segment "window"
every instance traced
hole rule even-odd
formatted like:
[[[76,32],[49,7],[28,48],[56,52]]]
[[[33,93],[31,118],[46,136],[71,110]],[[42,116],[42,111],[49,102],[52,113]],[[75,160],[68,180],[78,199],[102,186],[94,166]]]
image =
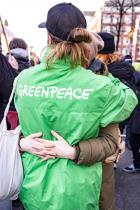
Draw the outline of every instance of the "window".
[[[105,24],[109,24],[111,22],[111,18],[110,15],[107,15],[103,17],[103,23]]]
[[[131,15],[125,15],[124,20],[123,22],[127,24],[131,24]]]
[[[117,24],[118,23],[117,16],[114,16],[113,19],[113,24]]]

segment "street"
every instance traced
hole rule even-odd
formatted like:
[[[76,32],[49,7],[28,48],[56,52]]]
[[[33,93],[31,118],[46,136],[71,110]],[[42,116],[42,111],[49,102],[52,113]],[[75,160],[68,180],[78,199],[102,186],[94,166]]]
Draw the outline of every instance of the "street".
[[[115,173],[116,173],[116,210],[140,210],[140,201],[139,197],[140,193],[140,173],[128,173],[123,171],[122,168],[132,164],[132,156],[131,151],[127,150],[126,151],[121,158],[118,164],[118,167]]]

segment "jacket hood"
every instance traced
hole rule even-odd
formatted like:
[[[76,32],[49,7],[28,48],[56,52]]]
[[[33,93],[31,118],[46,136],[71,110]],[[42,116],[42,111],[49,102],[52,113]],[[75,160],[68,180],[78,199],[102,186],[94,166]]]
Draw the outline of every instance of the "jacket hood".
[[[10,50],[11,54],[12,54],[16,57],[21,57],[26,58],[30,55],[28,55],[28,50],[27,50],[20,48],[17,48]]]

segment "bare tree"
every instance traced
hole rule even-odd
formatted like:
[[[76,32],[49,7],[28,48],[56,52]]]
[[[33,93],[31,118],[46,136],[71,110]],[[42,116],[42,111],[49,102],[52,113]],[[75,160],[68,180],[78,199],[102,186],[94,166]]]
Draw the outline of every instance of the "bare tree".
[[[115,8],[119,15],[117,19],[116,28],[115,26],[116,30],[116,34],[117,38],[116,45],[116,50],[118,50],[119,44],[120,39],[121,29],[123,25],[123,19],[125,14],[127,14],[128,10],[131,10],[131,32],[135,31],[134,30],[135,24],[135,7],[140,6],[140,0],[109,0],[111,1],[107,1],[106,4],[107,7],[111,7],[109,8],[111,9]]]

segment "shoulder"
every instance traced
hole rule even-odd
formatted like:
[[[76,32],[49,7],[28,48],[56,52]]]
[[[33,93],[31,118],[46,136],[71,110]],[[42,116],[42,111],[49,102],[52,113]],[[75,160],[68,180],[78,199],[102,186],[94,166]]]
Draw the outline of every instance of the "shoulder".
[[[27,81],[31,79],[33,77],[34,77],[35,74],[38,73],[39,70],[44,68],[44,64],[38,64],[38,65],[31,67],[28,68],[23,70],[24,71],[20,72],[19,77],[19,82]]]
[[[108,68],[111,69],[116,69],[117,68],[119,70],[123,69],[126,70],[130,69],[134,69],[132,65],[132,64],[129,63],[124,61],[116,61],[118,62],[114,62],[108,65]]]
[[[86,77],[89,81],[89,83],[90,81],[93,85],[98,87],[98,85],[101,86],[111,85],[111,79],[110,78],[106,76],[100,75],[94,73],[90,70],[84,70],[83,73],[84,80],[86,80]]]
[[[80,82],[82,82],[83,86],[87,88],[91,88],[95,91],[93,91],[93,96],[96,93],[97,96],[105,98],[108,97],[109,93],[114,85],[112,82],[112,79],[106,76],[100,75],[94,73],[90,70],[86,70],[85,68],[82,72],[82,68],[80,74]]]

